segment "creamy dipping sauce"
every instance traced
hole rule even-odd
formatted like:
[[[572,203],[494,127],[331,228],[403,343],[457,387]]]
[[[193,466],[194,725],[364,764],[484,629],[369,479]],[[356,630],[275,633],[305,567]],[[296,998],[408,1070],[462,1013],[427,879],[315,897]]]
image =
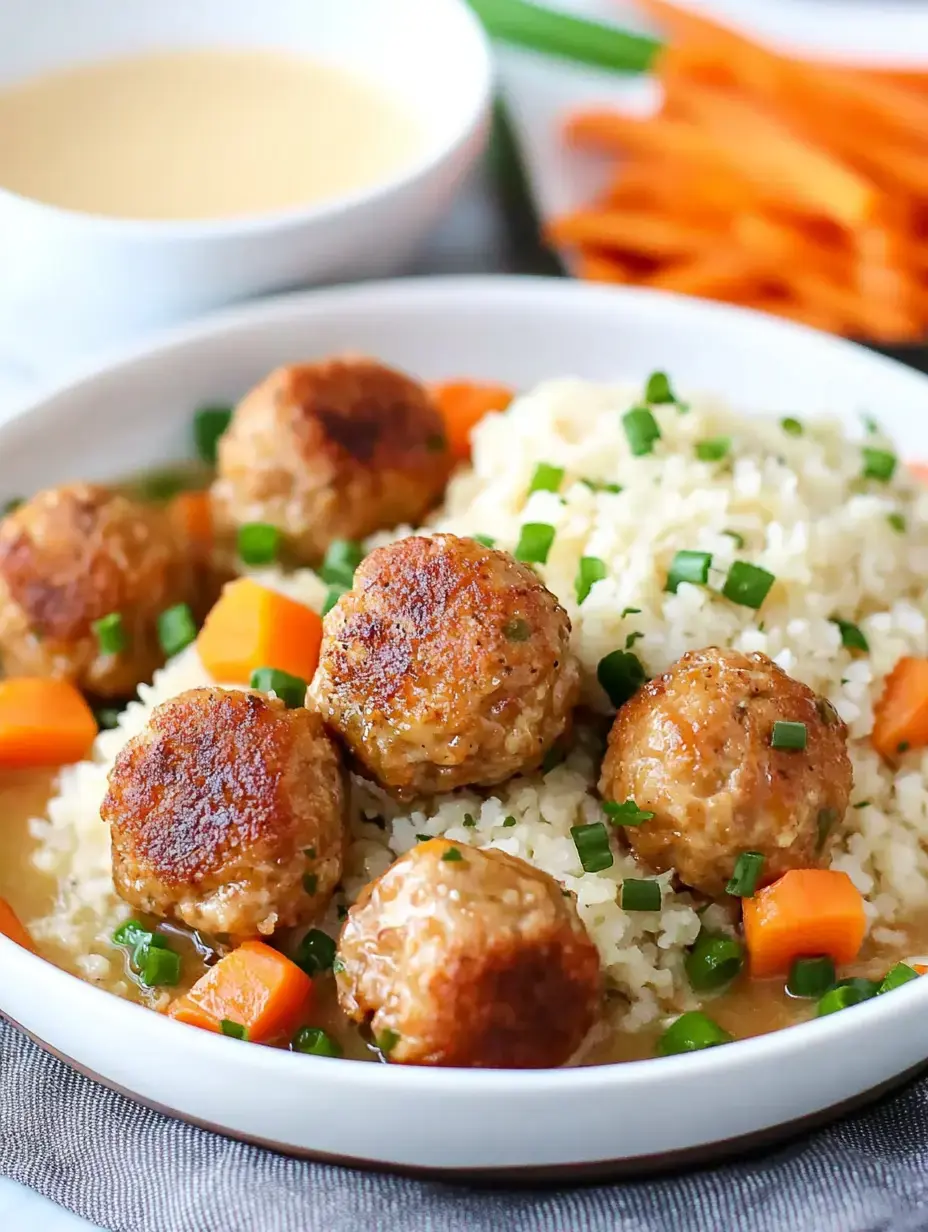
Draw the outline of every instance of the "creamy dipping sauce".
[[[218,218],[258,214],[307,205],[366,187],[390,175],[415,156],[423,137],[413,112],[381,87],[341,69],[278,52],[202,50],[148,55],[60,71],[0,90],[0,187],[35,200],[76,211],[127,218],[172,220]]]

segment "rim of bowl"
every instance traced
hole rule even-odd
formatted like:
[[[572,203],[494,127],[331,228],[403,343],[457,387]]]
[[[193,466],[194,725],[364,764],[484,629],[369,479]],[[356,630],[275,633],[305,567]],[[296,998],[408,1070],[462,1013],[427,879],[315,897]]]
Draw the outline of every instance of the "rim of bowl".
[[[462,120],[444,140],[435,143],[399,169],[370,185],[307,205],[228,217],[189,219],[132,218],[75,210],[39,200],[0,186],[0,199],[34,211],[50,220],[86,231],[111,231],[120,237],[144,236],[154,239],[212,239],[254,234],[309,225],[335,215],[352,211],[417,182],[473,139],[487,121],[492,94],[493,70],[489,39],[476,15],[465,0],[432,0],[433,4],[443,3],[469,33],[477,63],[469,102]]]

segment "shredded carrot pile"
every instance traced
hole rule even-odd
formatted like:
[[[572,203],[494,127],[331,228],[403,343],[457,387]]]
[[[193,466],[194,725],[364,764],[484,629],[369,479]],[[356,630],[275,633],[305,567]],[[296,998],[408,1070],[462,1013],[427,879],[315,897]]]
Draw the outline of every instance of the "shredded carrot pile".
[[[838,333],[894,344],[920,340],[928,330],[928,72],[855,69],[785,56],[666,0],[638,0],[642,8],[660,24],[668,39],[654,66],[664,98],[657,115],[640,118],[605,109],[579,111],[569,118],[565,134],[572,145],[616,158],[615,174],[604,196],[587,207],[553,220],[546,230],[550,243],[571,253],[579,276],[597,281],[637,284],[756,307]]]

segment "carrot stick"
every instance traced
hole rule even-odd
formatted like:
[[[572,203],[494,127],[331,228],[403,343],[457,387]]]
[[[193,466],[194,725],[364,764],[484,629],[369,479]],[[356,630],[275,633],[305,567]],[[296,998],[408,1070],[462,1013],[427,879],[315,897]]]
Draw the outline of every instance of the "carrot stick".
[[[727,294],[743,291],[753,287],[756,291],[759,281],[756,269],[749,258],[736,251],[721,250],[701,253],[684,261],[669,265],[643,280],[648,286],[680,293],[711,298],[725,298]]]
[[[91,709],[77,688],[68,681],[51,678],[20,677],[0,680],[0,767],[54,766],[78,761],[87,754],[97,734],[97,724]]]
[[[468,461],[471,451],[470,436],[478,422],[491,412],[504,412],[514,398],[514,390],[504,385],[461,380],[442,383],[432,386],[431,391],[445,422],[445,430],[453,456],[460,461]]]
[[[28,931],[20,921],[10,905],[5,899],[0,898],[0,933],[24,948],[32,952],[37,953],[35,945]]]
[[[713,241],[711,232],[672,217],[628,210],[590,208],[556,218],[545,228],[546,239],[556,246],[589,246],[624,250],[662,258],[686,256],[699,251]]]
[[[247,941],[210,968],[187,993],[176,999],[168,1009],[169,1017],[209,1031],[227,1033],[258,1044],[289,1039],[310,1008],[313,991],[312,981],[296,964],[263,942]]]
[[[845,873],[822,869],[792,870],[742,903],[744,935],[750,961],[751,974],[759,978],[786,973],[796,957],[828,955],[838,964],[852,962],[859,952],[866,931],[866,920],[862,896]]]
[[[871,737],[872,746],[884,757],[891,760],[909,748],[919,748],[928,745],[928,658],[902,657],[885,680],[883,693],[874,707],[874,725]]]
[[[261,667],[272,667],[310,681],[318,664],[322,633],[322,623],[319,615],[303,605],[248,578],[240,578],[228,584],[207,617],[197,639],[197,648],[204,666],[216,682],[228,684],[248,684],[254,671]]]
[[[638,281],[638,276],[631,265],[617,257],[595,249],[581,249],[577,255],[575,264],[578,277],[586,280],[617,284],[626,284]]]

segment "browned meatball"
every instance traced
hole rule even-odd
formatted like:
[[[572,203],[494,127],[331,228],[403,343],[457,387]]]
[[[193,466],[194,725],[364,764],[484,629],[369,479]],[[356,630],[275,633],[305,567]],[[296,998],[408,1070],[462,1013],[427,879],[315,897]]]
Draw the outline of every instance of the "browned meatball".
[[[467,785],[492,785],[539,766],[545,752],[567,728],[579,688],[579,671],[569,649],[570,621],[563,609],[528,567],[471,539],[439,534],[432,538],[411,537],[372,552],[357,569],[354,588],[327,614],[319,666],[311,686],[310,700],[365,768],[401,799]]]
[[[8,674],[66,677],[88,692],[107,697],[130,696],[140,682],[148,680],[165,659],[157,636],[157,618],[164,609],[193,599],[195,576],[167,514],[161,508],[136,502],[98,485],[76,484],[43,491],[0,522],[0,658]],[[93,623],[112,613],[120,614],[127,645],[120,653],[102,654]]]
[[[765,855],[760,884],[771,882],[790,869],[825,865],[836,827],[845,814],[852,785],[852,769],[846,749],[847,729],[831,705],[762,655],[712,648],[687,653],[664,674],[648,683],[619,710],[611,731],[599,786],[604,799],[622,802],[632,798],[640,809],[654,811],[654,818],[624,831],[636,855],[657,872],[674,869],[683,883],[714,898],[722,895],[740,853],[753,850]],[[807,743],[804,750],[774,749],[771,744],[774,722],[804,723]]]
[[[412,849],[366,889],[348,915],[340,938],[337,982],[340,1007],[355,1021],[370,1021],[374,1039],[391,1061],[411,1064],[539,1069],[564,1064],[580,1045],[596,1018],[600,1001],[599,955],[577,914],[574,903],[553,878],[517,858],[497,850],[456,846],[443,839],[433,839]]]
[[[211,933],[245,937],[311,921],[322,914],[342,873],[345,789],[337,752],[316,715],[253,692],[203,688],[190,690],[156,708],[146,729],[124,747],[113,766],[100,816],[111,828],[114,884],[121,897],[139,909]]]
[[[303,563],[316,564],[334,539],[359,540],[380,529],[404,523],[417,523],[441,496],[452,464],[441,417],[426,389],[417,382],[370,359],[344,359],[279,368],[241,401],[218,448],[218,477],[212,490],[217,537],[228,540],[240,525],[251,522],[271,523],[284,534],[288,551]]]

